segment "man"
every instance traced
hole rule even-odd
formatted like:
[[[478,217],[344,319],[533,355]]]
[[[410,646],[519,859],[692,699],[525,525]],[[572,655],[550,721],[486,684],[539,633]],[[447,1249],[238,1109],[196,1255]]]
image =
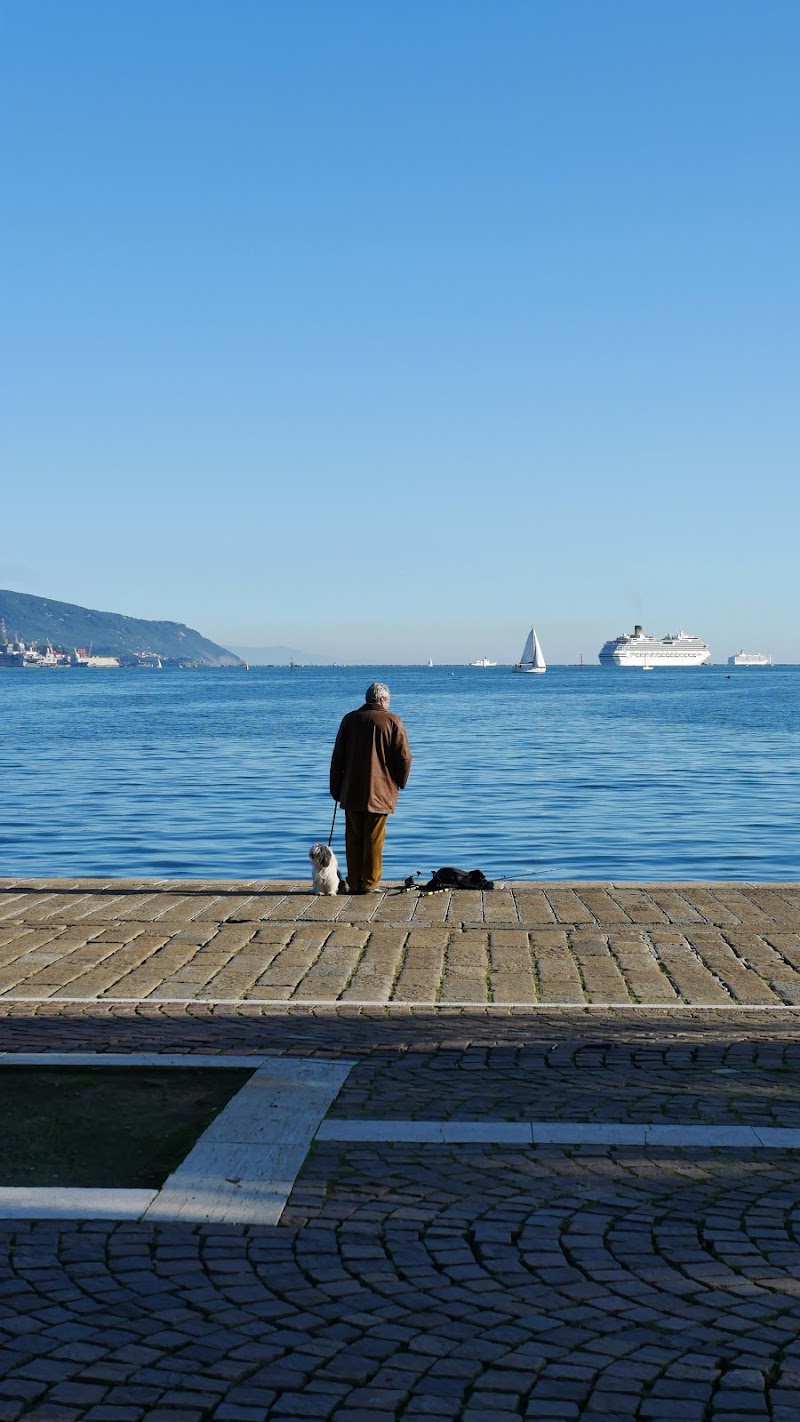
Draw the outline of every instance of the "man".
[[[354,893],[378,892],[382,871],[382,856],[387,817],[396,807],[399,790],[404,788],[408,779],[412,758],[404,725],[398,717],[389,713],[390,691],[384,683],[376,682],[367,687],[364,706],[347,714],[341,722],[332,755],[330,771],[330,793],[345,809],[346,831],[345,838],[349,889]]]

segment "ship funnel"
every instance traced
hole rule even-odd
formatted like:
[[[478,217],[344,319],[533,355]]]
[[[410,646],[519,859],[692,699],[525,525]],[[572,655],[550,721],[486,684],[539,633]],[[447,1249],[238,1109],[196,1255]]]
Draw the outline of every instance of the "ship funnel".
[[[642,636],[642,625],[636,624],[634,628],[634,636]]]

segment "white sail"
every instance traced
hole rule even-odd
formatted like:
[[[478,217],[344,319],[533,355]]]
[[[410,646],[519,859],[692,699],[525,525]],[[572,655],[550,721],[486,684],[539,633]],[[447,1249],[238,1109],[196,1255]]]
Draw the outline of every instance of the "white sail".
[[[542,673],[546,672],[546,662],[535,630],[532,626],[527,637],[519,663],[512,668],[514,672]]]

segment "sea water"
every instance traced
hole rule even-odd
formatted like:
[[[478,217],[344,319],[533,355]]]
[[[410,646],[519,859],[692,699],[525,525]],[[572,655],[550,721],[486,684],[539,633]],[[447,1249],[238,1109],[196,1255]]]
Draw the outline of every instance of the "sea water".
[[[508,667],[14,670],[0,674],[0,876],[308,877],[308,844],[329,837],[333,807],[327,788],[330,753],[341,716],[362,703],[366,684],[380,678],[392,687],[391,709],[405,720],[414,757],[410,781],[388,826],[383,873],[394,879],[448,864],[502,878],[655,880],[674,879],[784,880],[796,877],[800,863],[800,667],[662,670],[550,667],[544,676],[512,675]],[[334,847],[344,861],[342,811],[334,830]]]

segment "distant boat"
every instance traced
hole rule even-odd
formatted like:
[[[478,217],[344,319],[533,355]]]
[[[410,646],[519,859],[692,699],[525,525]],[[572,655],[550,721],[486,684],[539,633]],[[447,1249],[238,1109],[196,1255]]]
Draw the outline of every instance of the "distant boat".
[[[535,630],[532,626],[527,637],[519,663],[514,665],[512,671],[522,673],[544,673],[546,669],[546,662]]]
[[[728,666],[768,666],[772,664],[771,656],[765,653],[749,652],[741,650],[727,659]]]
[[[472,661],[469,665],[473,667],[479,667],[483,668],[488,667],[494,667],[498,664],[488,658],[484,657]]]
[[[433,667],[433,663],[431,658],[429,658],[427,664],[428,667]]]

